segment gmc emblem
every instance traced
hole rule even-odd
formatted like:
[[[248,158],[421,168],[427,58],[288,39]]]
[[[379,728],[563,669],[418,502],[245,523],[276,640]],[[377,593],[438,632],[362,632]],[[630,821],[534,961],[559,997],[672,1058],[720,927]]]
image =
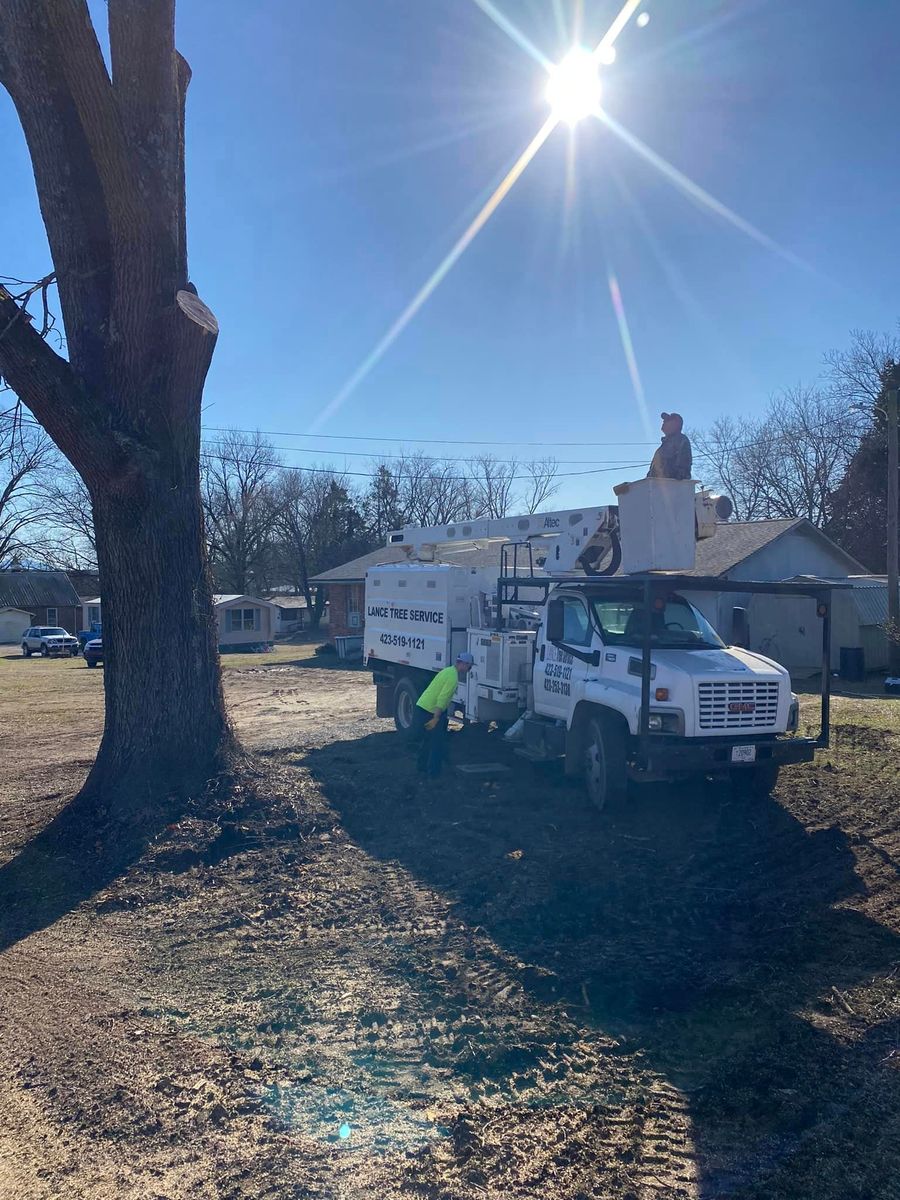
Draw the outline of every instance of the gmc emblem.
[[[744,702],[731,702],[727,705],[729,714],[743,714],[755,712],[755,702],[742,701]]]

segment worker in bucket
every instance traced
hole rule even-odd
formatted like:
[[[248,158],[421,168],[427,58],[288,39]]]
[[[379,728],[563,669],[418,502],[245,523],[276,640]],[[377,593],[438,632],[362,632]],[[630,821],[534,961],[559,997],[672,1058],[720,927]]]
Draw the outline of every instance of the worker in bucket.
[[[464,651],[457,655],[454,665],[444,668],[435,675],[418,700],[415,709],[413,729],[414,738],[419,744],[417,768],[420,773],[435,777],[440,774],[443,764],[448,723],[448,709],[460,680],[465,678],[475,661],[471,653]]]
[[[680,414],[661,412],[663,438],[659,447],[654,454],[647,478],[665,478],[683,480],[692,479],[692,452],[690,440],[683,434],[683,420]]]

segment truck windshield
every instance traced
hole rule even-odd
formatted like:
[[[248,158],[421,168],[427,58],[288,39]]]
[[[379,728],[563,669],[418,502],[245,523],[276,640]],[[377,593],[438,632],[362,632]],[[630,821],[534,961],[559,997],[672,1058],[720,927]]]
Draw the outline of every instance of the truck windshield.
[[[671,595],[666,598],[664,606],[653,611],[651,617],[651,643],[657,647],[684,649],[724,649],[724,643],[706,619],[680,596]],[[645,606],[640,598],[610,597],[597,597],[592,600],[593,616],[600,629],[604,644],[639,646],[643,638]]]

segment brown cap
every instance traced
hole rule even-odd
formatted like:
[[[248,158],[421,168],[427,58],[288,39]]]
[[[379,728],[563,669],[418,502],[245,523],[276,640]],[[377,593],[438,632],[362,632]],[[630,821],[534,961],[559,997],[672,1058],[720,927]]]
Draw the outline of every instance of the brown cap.
[[[660,417],[664,421],[676,421],[681,428],[683,425],[683,419],[681,415],[674,412],[670,413],[662,412]]]

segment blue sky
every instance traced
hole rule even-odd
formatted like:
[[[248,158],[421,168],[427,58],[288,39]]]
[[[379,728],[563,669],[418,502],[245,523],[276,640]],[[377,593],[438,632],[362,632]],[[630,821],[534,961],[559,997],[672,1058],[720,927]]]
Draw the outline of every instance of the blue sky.
[[[629,25],[617,42],[618,60],[603,72],[603,104],[613,118],[786,251],[782,257],[693,202],[593,118],[577,126],[575,198],[566,206],[567,129],[557,128],[483,231],[388,351],[318,432],[384,439],[384,451],[430,439],[499,441],[501,456],[541,453],[515,442],[578,443],[553,452],[574,472],[601,460],[645,461],[653,448],[613,444],[647,441],[608,292],[610,271],[619,282],[655,440],[660,409],[677,409],[696,427],[723,414],[756,413],[776,389],[816,377],[824,350],[845,344],[850,327],[893,329],[898,313],[894,264],[900,165],[895,150],[900,9],[894,1],[646,0],[647,26]],[[206,389],[206,423],[302,433],[310,429],[439,263],[545,118],[545,73],[470,0],[180,0],[178,43],[193,67],[188,130],[189,243],[192,278],[223,329]],[[48,256],[21,134],[5,96],[0,105],[2,271],[29,279],[48,270]],[[549,59],[559,59],[571,40],[574,0],[495,0],[496,4]],[[285,453],[289,463],[324,461],[365,472],[367,461],[338,452],[377,449],[374,443],[278,438],[276,443],[317,448],[317,454]],[[626,469],[565,480],[559,504],[603,503]],[[619,8],[615,2],[584,0],[584,42],[594,45]],[[427,446],[436,453],[465,455],[467,448]]]

